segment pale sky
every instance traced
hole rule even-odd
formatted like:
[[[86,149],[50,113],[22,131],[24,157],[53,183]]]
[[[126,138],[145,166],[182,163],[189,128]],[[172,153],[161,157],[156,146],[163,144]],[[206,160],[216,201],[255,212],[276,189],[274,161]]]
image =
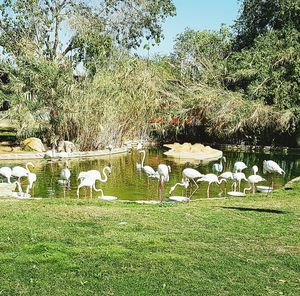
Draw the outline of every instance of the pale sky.
[[[238,15],[240,4],[238,0],[173,0],[177,10],[177,16],[168,18],[166,22],[163,26],[163,30],[165,38],[159,46],[152,47],[150,50],[150,56],[157,54],[163,54],[167,55],[172,51],[175,39],[177,35],[183,32],[186,27],[197,30],[218,30],[222,24],[228,25],[232,25]],[[147,51],[140,48],[137,52],[141,55],[147,56]]]

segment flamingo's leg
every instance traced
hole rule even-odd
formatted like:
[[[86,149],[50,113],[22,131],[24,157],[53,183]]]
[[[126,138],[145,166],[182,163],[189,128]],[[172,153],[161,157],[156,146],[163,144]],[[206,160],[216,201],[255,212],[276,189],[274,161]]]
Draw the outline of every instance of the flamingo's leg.
[[[273,189],[273,184],[274,186],[273,181],[273,176],[271,173],[270,184],[269,182],[269,187]],[[267,191],[267,197],[268,195],[271,191],[272,190],[270,190]]]
[[[207,198],[209,198],[209,192],[210,188],[210,184],[209,182],[207,189]]]
[[[199,188],[198,184],[196,183],[195,179],[192,179],[193,183],[196,185],[196,189],[193,191],[189,197],[191,198]]]
[[[163,200],[163,178],[165,177],[161,176],[160,179],[160,186],[159,188],[160,202],[164,201]]]

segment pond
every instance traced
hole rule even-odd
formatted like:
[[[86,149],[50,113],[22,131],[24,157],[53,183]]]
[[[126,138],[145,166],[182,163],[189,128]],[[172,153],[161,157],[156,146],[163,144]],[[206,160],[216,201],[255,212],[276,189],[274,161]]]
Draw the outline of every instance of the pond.
[[[97,181],[97,188],[102,188],[105,195],[113,195],[123,200],[149,200],[158,199],[158,183],[157,179],[148,179],[145,173],[136,171],[136,163],[140,161],[140,154],[135,151],[126,154],[94,159],[73,159],[69,161],[69,165],[71,172],[71,185],[69,190],[65,190],[63,186],[57,181],[60,179],[60,172],[64,166],[65,161],[34,160],[35,167],[32,171],[37,174],[37,180],[31,193],[34,197],[53,198],[76,198],[76,190],[79,183],[77,179],[79,172],[94,169],[101,169],[105,166],[112,165],[112,172],[107,183],[101,183]],[[263,160],[267,159],[271,159],[277,162],[286,172],[286,176],[276,176],[275,183],[275,187],[280,187],[289,180],[300,175],[300,155],[286,154],[270,154],[242,152],[232,152],[225,151],[224,155],[227,159],[225,166],[225,170],[232,170],[233,166],[236,161],[242,161],[246,163],[248,167],[245,171],[246,176],[252,174],[251,167],[256,164],[259,168],[258,174],[263,176],[262,167]],[[191,167],[196,169],[205,174],[206,173],[212,172],[212,163],[205,165],[193,164],[189,163],[181,164],[177,163],[173,160],[165,157],[162,150],[158,149],[148,149],[146,155],[145,164],[152,166],[156,170],[159,163],[165,163],[171,166],[170,180],[165,185],[164,197],[168,197],[168,193],[171,187],[176,183],[181,181],[181,173],[184,168]],[[206,198],[207,183],[200,183],[200,188],[192,198]],[[214,183],[211,188],[211,197],[224,196],[220,189]],[[5,161],[1,161],[0,166],[6,166],[25,165],[26,161],[11,162]],[[178,187],[173,193],[175,195],[182,195],[182,187]],[[26,187],[26,178],[23,178],[23,191]],[[99,196],[99,192],[93,192],[94,199]],[[79,196],[84,197],[84,188]],[[242,187],[249,187],[245,181]],[[266,182],[259,185],[268,185]],[[89,198],[89,193],[87,190],[87,195]],[[222,184],[221,189],[225,186]]]

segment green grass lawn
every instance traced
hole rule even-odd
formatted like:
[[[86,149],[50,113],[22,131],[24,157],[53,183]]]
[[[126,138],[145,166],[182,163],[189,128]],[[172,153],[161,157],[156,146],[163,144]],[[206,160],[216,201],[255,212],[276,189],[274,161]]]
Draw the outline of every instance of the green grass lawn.
[[[202,201],[185,204],[165,203],[161,205],[143,205],[116,203],[106,203],[102,201],[56,199],[34,200],[0,200],[0,295],[240,295],[300,295],[300,185],[294,191],[277,191],[270,195],[260,194],[253,196],[216,201]]]

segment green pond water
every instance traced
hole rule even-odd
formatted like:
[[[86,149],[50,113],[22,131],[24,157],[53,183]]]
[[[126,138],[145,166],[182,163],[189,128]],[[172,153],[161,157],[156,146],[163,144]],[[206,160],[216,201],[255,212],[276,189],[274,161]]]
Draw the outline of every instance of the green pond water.
[[[146,175],[142,172],[138,172],[136,168],[136,163],[140,162],[140,154],[135,151],[127,154],[96,158],[73,159],[69,161],[69,165],[71,172],[71,187],[67,190],[58,181],[60,178],[60,172],[64,166],[64,160],[55,161],[43,160],[36,160],[32,161],[36,167],[31,171],[37,174],[37,180],[31,193],[34,197],[51,198],[76,198],[76,190],[79,183],[77,179],[79,172],[94,169],[101,169],[105,166],[112,165],[112,172],[106,184],[97,181],[96,188],[102,188],[105,195],[113,195],[124,200],[149,200],[158,199],[158,183],[157,179],[148,179]],[[233,166],[236,161],[244,161],[249,168],[243,171],[247,176],[252,174],[251,167],[256,164],[259,168],[258,174],[263,176],[262,167],[263,160],[271,159],[277,162],[286,172],[285,176],[276,176],[275,183],[275,187],[280,187],[289,180],[300,175],[300,155],[286,154],[270,154],[239,152],[223,152],[227,159],[225,166],[226,171],[233,169]],[[181,173],[184,168],[191,167],[196,169],[205,174],[212,172],[212,165],[214,162],[204,165],[194,164],[190,163],[180,164],[171,159],[164,156],[162,150],[156,149],[149,149],[146,154],[145,165],[150,165],[156,170],[158,164],[163,163],[170,165],[172,169],[169,182],[165,183],[164,197],[168,197],[168,193],[171,187],[176,183],[181,181]],[[207,183],[199,183],[200,188],[192,198],[206,198]],[[0,166],[6,166],[25,165],[27,161],[1,161]],[[214,183],[211,187],[211,197],[222,196],[218,187]],[[180,186],[171,195],[185,195]],[[23,178],[22,184],[24,191],[26,187],[26,178]],[[93,192],[94,199],[99,196],[99,192]],[[81,191],[81,198],[84,198],[84,188]],[[249,187],[247,183],[243,182],[242,187]],[[268,185],[266,182],[258,185]],[[89,197],[89,192],[87,189],[87,197]],[[225,187],[222,183],[221,188]]]

